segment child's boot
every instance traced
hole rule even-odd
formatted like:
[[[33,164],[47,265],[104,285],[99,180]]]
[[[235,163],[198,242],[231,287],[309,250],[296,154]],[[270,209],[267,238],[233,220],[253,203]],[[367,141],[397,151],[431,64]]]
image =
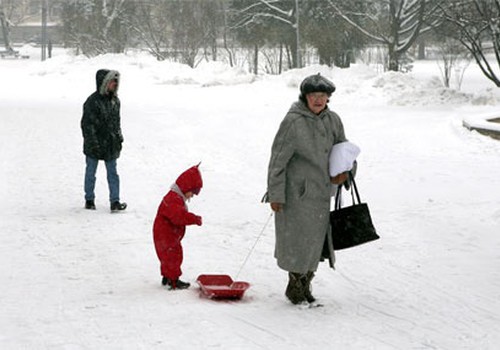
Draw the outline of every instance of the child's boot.
[[[179,289],[185,289],[189,288],[190,284],[190,283],[179,280],[181,279],[173,280],[166,277],[163,277],[162,280],[162,285],[168,285],[170,290]]]
[[[182,281],[179,279],[178,278],[175,282],[175,288],[173,289],[186,289],[190,287],[190,283]]]

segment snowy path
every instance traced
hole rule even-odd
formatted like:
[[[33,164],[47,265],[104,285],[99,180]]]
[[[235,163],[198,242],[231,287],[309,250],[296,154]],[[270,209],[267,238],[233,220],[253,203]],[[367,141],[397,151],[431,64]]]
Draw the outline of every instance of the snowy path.
[[[266,80],[250,84],[211,87],[150,85],[148,94],[140,95],[141,87],[122,85],[125,149],[119,163],[124,199],[131,205],[125,214],[111,215],[108,211],[104,166],[99,167],[97,190],[97,212],[82,210],[83,159],[79,126],[82,99],[89,93],[80,82],[62,97],[47,99],[51,92],[27,88],[25,101],[11,91],[2,91],[0,106],[0,296],[0,349],[164,349],[172,346],[181,349],[495,349],[500,340],[500,196],[500,143],[469,132],[460,126],[461,108],[388,106],[383,103],[357,103],[355,94],[340,94],[332,107],[342,115],[349,138],[362,147],[358,180],[362,198],[368,201],[382,240],[337,255],[337,272],[322,264],[314,281],[314,293],[325,307],[311,309],[289,305],[283,295],[287,276],[277,268],[273,256],[273,224],[266,229],[239,278],[253,283],[241,302],[215,302],[201,298],[195,285],[187,291],[168,292],[159,284],[158,266],[151,239],[151,227],[158,203],[177,173],[201,160],[205,183],[201,196],[190,204],[191,210],[204,216],[204,227],[190,227],[184,241],[185,252],[184,277],[192,282],[200,273],[226,273],[235,276],[269,216],[269,209],[259,202],[265,188],[265,175],[271,141],[284,112],[297,93],[280,81]],[[62,78],[49,72],[45,79],[54,86],[64,85]],[[82,80],[84,76],[68,70],[68,76]],[[363,77],[353,77],[353,83],[363,87]]]

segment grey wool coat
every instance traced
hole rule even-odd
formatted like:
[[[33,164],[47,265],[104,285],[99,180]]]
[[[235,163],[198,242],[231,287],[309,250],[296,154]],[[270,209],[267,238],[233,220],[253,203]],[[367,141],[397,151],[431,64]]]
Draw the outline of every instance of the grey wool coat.
[[[267,202],[283,203],[283,209],[275,214],[275,228],[276,234],[275,255],[279,267],[289,272],[304,273],[316,270],[321,259],[326,240],[332,268],[335,259],[331,240],[327,234],[330,230],[329,218],[331,195],[331,185],[329,173],[329,154],[333,145],[340,142],[346,141],[343,125],[339,116],[327,108],[318,115],[313,114],[301,100],[293,104],[281,124],[273,142],[268,172],[268,183]]]

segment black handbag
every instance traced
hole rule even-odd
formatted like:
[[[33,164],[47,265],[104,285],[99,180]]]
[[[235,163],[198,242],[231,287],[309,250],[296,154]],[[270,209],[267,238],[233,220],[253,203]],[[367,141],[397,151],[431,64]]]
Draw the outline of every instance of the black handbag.
[[[341,205],[341,194],[343,186],[339,186],[335,198],[335,209],[330,213],[331,231],[334,251],[352,247],[381,238],[377,234],[371,218],[367,203],[361,203],[359,193],[353,176],[349,171],[350,186],[352,201],[352,205],[342,208]],[[356,202],[353,191],[356,193],[357,204]]]

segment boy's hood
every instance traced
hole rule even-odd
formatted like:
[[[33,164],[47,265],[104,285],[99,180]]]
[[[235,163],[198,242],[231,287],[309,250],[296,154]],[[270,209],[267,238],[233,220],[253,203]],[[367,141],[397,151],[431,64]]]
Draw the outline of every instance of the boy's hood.
[[[176,183],[179,188],[183,193],[192,192],[197,195],[200,191],[203,186],[203,182],[202,179],[201,174],[197,165],[192,167],[185,171],[177,178]]]
[[[114,79],[117,81],[117,85],[115,93],[116,96],[117,94],[120,81],[120,74],[118,71],[105,69],[101,69],[96,72],[96,87],[98,92],[102,95],[106,95],[106,91],[108,83],[112,80]]]

